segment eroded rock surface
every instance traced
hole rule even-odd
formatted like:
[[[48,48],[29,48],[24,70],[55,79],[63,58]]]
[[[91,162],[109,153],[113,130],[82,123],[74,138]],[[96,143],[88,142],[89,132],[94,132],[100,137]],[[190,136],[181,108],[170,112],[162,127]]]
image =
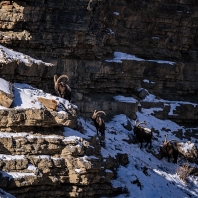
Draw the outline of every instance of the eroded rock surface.
[[[182,143],[177,143],[178,150],[184,157],[184,158],[190,162],[197,163],[198,161],[198,152],[197,148],[195,144],[190,142],[183,143],[181,142]]]
[[[21,126],[26,127],[37,126],[41,127],[62,126],[67,126],[72,128],[76,128],[77,124],[77,118],[74,114],[74,116],[68,113],[61,113],[54,111],[49,111],[46,109],[33,109],[29,108],[31,109],[6,109],[0,110],[0,122],[1,130],[5,130],[5,128],[10,127],[17,127]]]
[[[89,139],[66,137],[62,135],[42,135],[23,133],[14,133],[0,132],[0,152],[5,154],[0,154],[0,187],[15,195],[18,197],[35,197],[42,193],[44,197],[61,197],[65,196],[72,197],[92,197],[111,194],[118,190],[110,185],[109,181],[115,177],[115,169],[120,163],[121,154],[118,158],[104,157],[100,154],[100,142],[96,136]],[[51,186],[47,192],[44,187],[46,186]],[[34,188],[38,189],[33,192]],[[52,192],[54,196],[50,196]]]
[[[86,0],[80,1],[52,1],[28,0],[24,1],[0,1],[0,43],[13,49],[51,63],[35,62],[29,57],[25,56],[26,62],[10,58],[6,59],[6,54],[1,52],[0,75],[7,80],[31,84],[53,94],[53,74],[68,74],[70,81],[68,82],[72,89],[74,103],[78,104],[81,112],[89,116],[95,109],[103,110],[108,114],[124,113],[134,120],[137,109],[153,107],[158,107],[162,111],[153,111],[157,118],[167,118],[194,123],[197,121],[197,107],[191,104],[174,107],[170,104],[164,103],[141,103],[141,107],[136,103],[128,104],[115,101],[112,97],[119,94],[131,96],[136,94],[136,90],[143,87],[151,93],[166,99],[175,100],[189,99],[196,102],[198,94],[197,73],[197,9],[198,5],[196,1],[168,1],[164,0],[152,1],[127,1],[123,0],[107,1]],[[68,141],[61,133],[56,137],[44,136],[44,130],[38,132],[38,127],[53,130],[52,126],[68,126],[72,128],[76,128],[76,118],[69,114],[60,115],[56,112],[45,110],[28,109],[24,110],[11,110],[0,111],[1,130],[12,131],[8,134],[1,132],[0,149],[3,154],[0,159],[0,186],[19,197],[93,197],[110,194],[117,191],[108,183],[114,176],[114,169],[119,163],[117,159],[124,159],[119,156],[115,159],[110,157],[104,159],[100,154],[100,146],[97,139],[86,140],[82,139],[73,142]],[[105,61],[112,60],[114,51],[126,52],[141,57],[143,61],[125,60],[121,63]],[[37,126],[35,134],[17,135],[11,132],[19,126],[20,130],[25,125],[31,127]],[[123,165],[128,163],[125,155]],[[96,93],[103,97],[94,97]],[[165,62],[163,60],[176,62]]]
[[[143,87],[152,93],[166,99],[185,99],[197,101],[198,86],[197,81],[197,25],[197,10],[198,4],[194,1],[175,1],[167,2],[166,0],[150,1],[128,1],[124,0],[108,1],[103,0],[97,1],[82,0],[82,2],[70,0],[66,2],[61,0],[57,3],[37,0],[35,1],[25,0],[27,1],[14,1],[11,5],[9,1],[1,1],[0,8],[0,25],[1,29],[0,36],[0,43],[10,48],[24,53],[53,64],[53,66],[46,66],[43,62],[38,65],[35,62],[26,64],[19,61],[8,61],[2,64],[0,74],[6,79],[11,81],[24,82],[34,85],[50,93],[54,93],[52,76],[56,73],[61,75],[66,73],[69,77],[70,81],[68,82],[74,92],[84,94],[76,99],[82,99],[88,93],[111,93],[115,94],[119,93],[129,95],[135,92],[137,88]],[[112,60],[115,51],[128,53],[142,58],[142,61],[123,61],[119,63],[106,62],[105,60]]]

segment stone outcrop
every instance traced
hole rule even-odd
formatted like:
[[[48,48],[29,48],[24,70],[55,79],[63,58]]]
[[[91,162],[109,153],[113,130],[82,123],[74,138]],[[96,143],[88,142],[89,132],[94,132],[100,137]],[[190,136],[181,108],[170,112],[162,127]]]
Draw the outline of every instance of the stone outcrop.
[[[113,187],[110,182],[116,175],[116,168],[121,164],[126,165],[128,162],[128,155],[120,153],[114,157],[101,155],[101,145],[104,140],[97,136],[84,136],[87,138],[82,138],[83,135],[76,131],[73,133],[79,133],[79,137],[71,135],[71,130],[77,129],[83,133],[84,129],[78,122],[77,117],[77,108],[70,104],[66,108],[62,102],[64,109],[58,106],[58,99],[54,100],[46,98],[44,97],[37,97],[33,100],[29,99],[29,103],[34,103],[37,99],[44,105],[39,108],[34,107],[30,108],[24,108],[17,106],[13,108],[6,108],[0,109],[0,189],[3,189],[17,197],[79,197],[93,197],[112,194],[120,192],[120,187]],[[18,92],[14,92],[17,101],[19,99],[23,100],[22,95],[18,96]],[[25,96],[32,98],[36,92]],[[41,90],[37,90],[41,94],[46,95]],[[48,189],[46,192],[46,186]]]
[[[97,103],[100,100],[112,102],[113,101],[112,97],[116,95],[123,95],[128,96],[137,95],[137,89],[143,87],[153,94],[167,100],[183,100],[197,102],[196,93],[197,95],[196,70],[196,63],[185,63],[187,64],[178,63],[174,65],[146,62],[147,61],[122,61],[122,63],[112,63],[97,61],[91,61],[67,60],[64,67],[67,67],[69,71],[65,72],[63,68],[44,66],[39,66],[35,64],[29,67],[22,63],[18,65],[16,61],[9,64],[3,64],[0,72],[3,77],[8,80],[27,83],[42,89],[47,92],[55,94],[53,80],[53,76],[56,72],[57,68],[61,74],[67,73],[70,78],[69,85],[72,89],[72,103],[76,103],[81,109],[87,108],[85,104],[90,100]],[[26,70],[26,76],[22,75]],[[144,81],[145,78],[149,81]],[[93,112],[94,108],[90,111]],[[85,65],[82,67],[79,65]]]
[[[149,109],[150,108],[156,108],[153,113],[156,117],[160,119],[164,119],[164,118],[172,120],[179,123],[191,123],[196,122],[196,121],[198,118],[198,106],[196,103],[192,103],[179,101],[173,101],[155,100],[157,101],[152,101],[148,102],[140,101],[140,106],[139,108],[141,112],[141,108]]]
[[[134,119],[136,118],[136,113],[138,109],[138,102],[131,102],[131,103],[116,101],[113,97],[112,95],[107,95],[106,99],[104,95],[104,97],[98,96],[96,94],[96,99],[94,99],[90,97],[85,97],[84,100],[78,101],[76,103],[79,108],[80,114],[81,115],[85,117],[90,118],[94,111],[95,110],[102,110],[106,112],[105,120],[107,120],[111,118],[115,115],[117,114],[121,114],[124,112],[129,118]]]
[[[183,143],[181,142],[182,143],[177,143],[177,147],[180,154],[181,153],[186,160],[193,163],[197,163],[198,161],[198,152],[197,148],[195,144],[190,142]]]
[[[77,117],[72,115],[68,113],[61,113],[54,111],[49,111],[46,109],[33,109],[29,108],[31,109],[6,109],[0,110],[0,123],[1,131],[4,130],[8,130],[5,128],[24,127],[36,127],[34,126],[40,127],[67,126],[72,128],[76,128],[77,126]]]
[[[15,195],[17,197],[37,197],[42,194],[42,197],[93,197],[111,194],[118,190],[110,185],[109,181],[115,177],[115,168],[125,159],[125,166],[127,163],[127,156],[121,154],[115,158],[108,157],[106,158],[100,154],[100,144],[96,137],[92,137],[89,139],[66,137],[62,135],[43,135],[24,133],[14,133],[0,132],[0,152],[5,154],[0,154],[0,187]],[[67,131],[65,131],[65,135],[67,135]]]

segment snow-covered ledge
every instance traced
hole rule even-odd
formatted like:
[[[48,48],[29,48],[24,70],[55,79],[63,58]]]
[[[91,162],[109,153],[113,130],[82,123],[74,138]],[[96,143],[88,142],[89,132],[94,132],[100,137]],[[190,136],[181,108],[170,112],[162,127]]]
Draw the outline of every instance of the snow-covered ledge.
[[[9,108],[11,105],[13,101],[14,97],[12,89],[12,84],[9,82],[1,78],[0,79],[0,104],[1,106]]]
[[[5,98],[6,94],[12,95],[12,108],[7,107],[0,104],[0,124],[1,130],[8,130],[5,128],[16,127],[35,127],[33,126],[45,127],[68,126],[66,127],[76,128],[77,124],[77,120],[76,111],[77,107],[68,101],[64,99],[50,94],[26,84],[13,83],[12,88],[10,88],[10,83],[3,79],[0,79],[0,89],[4,94],[5,101],[9,101]],[[0,98],[2,101],[1,95],[3,98],[3,94],[0,94]],[[13,87],[13,93],[11,92]]]

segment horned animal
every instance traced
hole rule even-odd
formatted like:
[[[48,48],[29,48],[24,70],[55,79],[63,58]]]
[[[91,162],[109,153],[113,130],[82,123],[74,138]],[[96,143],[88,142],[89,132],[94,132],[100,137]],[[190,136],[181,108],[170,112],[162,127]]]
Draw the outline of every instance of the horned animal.
[[[146,146],[147,148],[147,146],[150,142],[150,149],[152,146],[152,133],[151,129],[141,126],[139,125],[143,124],[147,125],[148,124],[144,121],[145,122],[141,122],[137,124],[137,120],[135,120],[134,131],[134,133],[136,137],[139,141],[141,145],[140,146],[141,149],[143,145],[142,146],[144,139],[146,142],[145,148]]]
[[[58,79],[57,75],[54,75],[54,86],[55,90],[61,98],[63,98],[69,101],[70,103],[71,101],[71,88],[64,82],[60,82],[61,79],[66,78],[68,81],[69,79],[67,75],[61,75]]]
[[[167,139],[168,135],[165,135],[165,140],[162,146],[160,146],[160,155],[161,155],[160,159],[164,158],[162,157],[166,157],[168,158],[168,162],[170,162],[170,158],[174,159],[173,160],[173,163],[177,163],[178,155],[179,154],[177,146],[172,142],[177,142],[177,140],[169,140],[167,143]]]
[[[104,113],[102,114],[106,115],[104,111],[96,111],[96,109],[93,113],[92,117],[91,118],[94,122],[95,128],[96,126],[97,134],[98,136],[98,130],[102,136],[105,136],[105,129],[106,129],[104,120],[99,116],[100,113]]]

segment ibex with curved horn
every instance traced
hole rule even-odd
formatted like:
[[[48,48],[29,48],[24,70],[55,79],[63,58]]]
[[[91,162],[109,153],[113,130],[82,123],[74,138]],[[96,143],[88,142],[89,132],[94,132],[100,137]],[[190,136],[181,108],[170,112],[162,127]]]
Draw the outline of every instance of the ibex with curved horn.
[[[95,128],[96,126],[97,134],[98,136],[98,131],[100,132],[103,137],[105,134],[105,124],[104,120],[98,115],[101,113],[105,115],[106,115],[104,111],[96,111],[96,109],[93,113],[93,114],[91,118],[94,122]]]
[[[166,157],[168,158],[168,162],[170,162],[170,158],[174,159],[173,160],[173,163],[177,163],[178,154],[179,154],[178,150],[177,145],[176,145],[171,142],[174,142],[172,141],[177,142],[177,140],[169,140],[167,143],[167,139],[168,135],[165,135],[165,139],[163,144],[164,145],[160,146],[160,155],[161,155],[160,159],[164,158],[162,157]]]
[[[61,98],[63,98],[69,101],[70,103],[71,99],[71,88],[66,83],[62,82],[60,82],[61,79],[66,78],[68,81],[69,79],[67,75],[61,75],[58,79],[57,75],[54,75],[54,86],[55,90]]]
[[[134,133],[139,141],[140,141],[141,145],[140,148],[142,148],[143,141],[144,141],[145,139],[146,143],[145,147],[147,147],[147,146],[150,142],[150,149],[152,146],[152,133],[151,129],[141,126],[139,125],[143,124],[147,125],[148,124],[144,121],[145,122],[141,122],[137,124],[137,120],[135,120],[134,127]]]

